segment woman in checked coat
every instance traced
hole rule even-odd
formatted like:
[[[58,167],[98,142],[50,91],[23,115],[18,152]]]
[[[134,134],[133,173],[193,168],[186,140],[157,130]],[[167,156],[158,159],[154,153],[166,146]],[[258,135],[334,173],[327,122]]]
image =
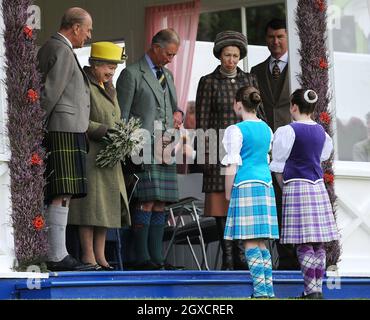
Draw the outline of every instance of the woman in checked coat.
[[[257,80],[255,76],[245,72],[237,67],[238,62],[247,55],[247,38],[242,34],[235,31],[225,31],[217,34],[214,45],[213,52],[216,58],[220,60],[221,64],[212,73],[202,77],[199,82],[197,91],[196,102],[196,127],[205,131],[209,129],[214,129],[217,133],[217,139],[205,139],[205,163],[202,167],[203,175],[203,192],[205,192],[205,205],[204,212],[205,216],[212,216],[216,218],[218,237],[221,242],[223,253],[222,270],[245,269],[246,267],[243,245],[240,241],[224,240],[223,238],[229,202],[225,199],[225,179],[220,161],[224,154],[224,150],[218,150],[223,137],[220,131],[235,123],[239,122],[233,108],[233,104],[237,90],[244,86],[252,86],[258,88]],[[257,111],[258,117],[264,119],[264,113],[262,105]],[[210,164],[209,160],[217,156],[217,164]],[[200,149],[200,142],[198,139],[198,152]]]

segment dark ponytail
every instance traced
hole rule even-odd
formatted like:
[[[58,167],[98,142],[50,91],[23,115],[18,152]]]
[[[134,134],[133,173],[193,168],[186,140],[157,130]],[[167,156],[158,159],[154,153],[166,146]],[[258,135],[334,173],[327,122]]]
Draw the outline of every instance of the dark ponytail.
[[[260,93],[255,87],[251,86],[244,86],[246,87],[241,87],[237,92],[235,98],[236,102],[241,102],[244,108],[247,112],[255,112],[262,101],[260,94]]]

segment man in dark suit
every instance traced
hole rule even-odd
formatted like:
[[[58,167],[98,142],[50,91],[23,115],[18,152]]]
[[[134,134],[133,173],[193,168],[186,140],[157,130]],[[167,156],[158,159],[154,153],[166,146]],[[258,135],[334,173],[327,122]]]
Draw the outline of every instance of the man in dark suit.
[[[292,121],[290,113],[289,69],[288,64],[288,38],[286,26],[286,21],[279,19],[272,19],[266,26],[265,30],[267,46],[271,54],[265,61],[255,66],[251,69],[251,73],[256,75],[258,82],[261,94],[268,125],[274,132],[280,127],[288,124]],[[278,257],[276,255],[276,250],[272,250],[274,267],[281,269],[299,269],[295,251],[292,246],[282,245],[276,242]],[[282,202],[282,192],[273,175],[273,181],[276,199],[277,210],[278,212],[279,226],[281,226]]]
[[[288,40],[285,20],[275,19],[268,23],[265,30],[267,46],[271,54],[265,61],[255,66],[251,69],[251,73],[256,74],[261,93],[267,121],[271,129],[275,132],[278,127],[291,123],[291,118],[289,108],[290,107],[289,94],[288,51]]]
[[[177,108],[177,101],[173,75],[165,66],[173,60],[180,46],[180,38],[173,29],[165,29],[158,32],[152,39],[151,47],[143,57],[123,70],[117,81],[117,95],[123,118],[127,119],[134,117],[141,120],[142,128],[146,129],[151,135],[155,134],[155,123],[161,125],[164,130],[179,127],[182,122],[182,114]],[[146,170],[136,173],[139,179],[134,197],[136,201],[136,205],[132,212],[132,230],[136,256],[135,269],[159,269],[165,267],[162,254],[162,243],[166,218],[164,211],[165,204],[178,201],[178,194],[176,164],[164,164],[159,161],[144,165]],[[159,146],[160,154],[165,146],[165,142]],[[153,143],[156,151],[158,144]]]
[[[45,146],[48,153],[46,172],[47,182],[45,195],[47,204],[46,219],[48,227],[48,250],[47,265],[49,270],[56,271],[73,271],[92,270],[92,266],[81,263],[68,254],[66,247],[66,228],[70,201],[72,197],[76,198],[86,196],[86,163],[87,143],[85,134],[88,127],[90,110],[90,94],[88,81],[74,53],[72,48],[82,48],[86,40],[91,39],[92,25],[92,19],[89,13],[80,8],[75,7],[67,10],[63,16],[59,32],[52,36],[40,49],[38,53],[39,68],[43,76],[44,87],[41,93],[41,106],[44,110],[46,115],[45,119],[47,132],[45,138]]]

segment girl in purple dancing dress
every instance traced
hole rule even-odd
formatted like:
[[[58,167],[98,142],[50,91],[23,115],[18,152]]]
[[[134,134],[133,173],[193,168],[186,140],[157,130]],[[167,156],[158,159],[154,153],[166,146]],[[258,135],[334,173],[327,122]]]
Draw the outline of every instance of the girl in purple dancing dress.
[[[322,299],[322,281],[326,267],[326,253],[324,244],[339,238],[331,204],[323,180],[323,172],[321,166],[321,162],[329,159],[333,148],[332,140],[322,126],[312,120],[311,116],[315,108],[319,96],[312,90],[299,89],[292,93],[290,111],[294,122],[278,129],[274,136],[270,169],[275,173],[283,192],[283,213],[280,243],[296,245],[297,255],[304,278],[304,291],[301,298],[310,299]]]

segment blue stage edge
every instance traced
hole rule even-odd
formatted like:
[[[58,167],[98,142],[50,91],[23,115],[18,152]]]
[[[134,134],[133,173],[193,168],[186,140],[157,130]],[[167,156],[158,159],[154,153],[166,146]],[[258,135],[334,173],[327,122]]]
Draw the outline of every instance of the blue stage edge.
[[[246,298],[252,295],[252,282],[249,272],[243,271],[163,271],[138,272],[124,271],[122,272],[71,272],[51,273],[48,279],[35,280],[27,279],[0,279],[0,299],[112,299],[177,298]],[[323,286],[325,299],[370,299],[370,278],[332,277],[325,277]],[[300,271],[275,271],[273,276],[276,298],[289,298],[299,296],[303,289],[303,280]]]

